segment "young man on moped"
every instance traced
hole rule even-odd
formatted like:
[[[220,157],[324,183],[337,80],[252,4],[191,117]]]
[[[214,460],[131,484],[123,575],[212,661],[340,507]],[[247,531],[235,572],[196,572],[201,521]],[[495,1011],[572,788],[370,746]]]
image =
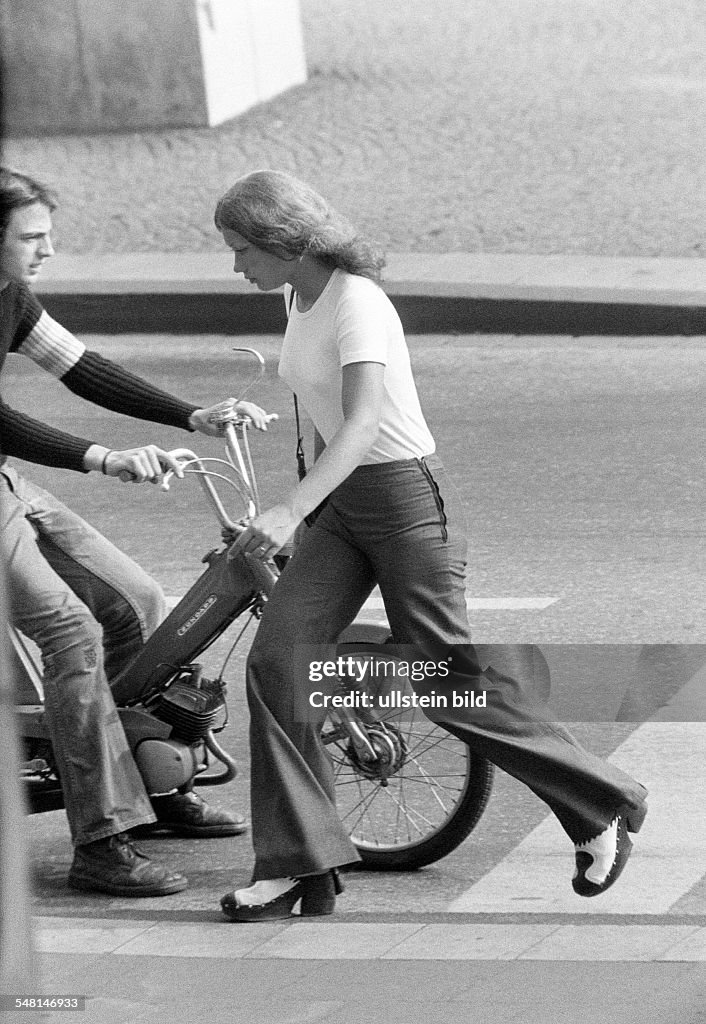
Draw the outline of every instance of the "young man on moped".
[[[164,597],[156,582],[91,526],[4,460],[10,455],[43,465],[143,482],[157,482],[167,468],[183,475],[176,460],[154,443],[119,451],[57,430],[0,402],[0,525],[12,623],[39,646],[43,662],[46,716],[75,850],[68,881],[75,888],[125,896],[157,896],[182,891],[188,883],[182,875],[147,859],[132,843],[130,830],[163,829],[193,837],[238,835],[247,829],[242,816],[212,808],[191,790],[150,800],[122,730],[108,682],[129,662],[164,616]],[[179,400],[93,352],[48,315],[31,291],[46,260],[53,255],[51,235],[55,197],[46,187],[24,175],[0,167],[0,375],[8,351],[26,355],[80,397],[116,412],[213,436],[220,435],[219,416],[236,406],[251,417],[256,427],[266,430],[267,416],[260,407],[230,399],[205,409]]]

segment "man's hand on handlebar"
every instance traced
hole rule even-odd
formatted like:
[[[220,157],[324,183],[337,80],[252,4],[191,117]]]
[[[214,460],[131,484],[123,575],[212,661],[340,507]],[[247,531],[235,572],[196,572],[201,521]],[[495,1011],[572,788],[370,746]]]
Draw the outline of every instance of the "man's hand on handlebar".
[[[195,410],[189,418],[190,426],[199,431],[210,436],[221,436],[224,431],[225,423],[231,422],[239,416],[247,416],[258,430],[266,431],[268,423],[278,418],[276,414],[269,414],[260,407],[250,402],[231,398],[207,408]]]
[[[151,444],[123,451],[109,451],[101,461],[100,469],[108,476],[120,478],[124,482],[142,483],[147,481],[158,484],[167,470],[171,470],[180,478],[184,476],[180,461],[168,452],[155,445]]]

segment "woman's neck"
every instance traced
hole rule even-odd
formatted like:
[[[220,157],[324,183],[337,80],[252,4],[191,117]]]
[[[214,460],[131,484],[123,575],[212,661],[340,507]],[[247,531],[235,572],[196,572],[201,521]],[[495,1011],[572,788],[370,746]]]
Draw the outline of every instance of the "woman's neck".
[[[306,312],[313,306],[325,289],[333,273],[333,269],[324,265],[306,253],[297,264],[296,270],[291,274],[290,283],[297,294],[297,308],[302,312]]]

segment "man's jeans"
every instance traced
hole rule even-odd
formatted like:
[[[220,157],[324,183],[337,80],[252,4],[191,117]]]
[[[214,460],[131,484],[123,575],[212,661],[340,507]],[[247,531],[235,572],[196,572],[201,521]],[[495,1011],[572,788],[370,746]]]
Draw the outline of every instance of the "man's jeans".
[[[40,648],[43,662],[46,716],[64,794],[67,816],[75,845],[88,843],[156,819],[126,739],[107,681],[126,664],[164,617],[164,598],[157,584],[123,553],[46,491],[34,485],[6,464],[0,467],[0,533],[6,566],[11,621]]]

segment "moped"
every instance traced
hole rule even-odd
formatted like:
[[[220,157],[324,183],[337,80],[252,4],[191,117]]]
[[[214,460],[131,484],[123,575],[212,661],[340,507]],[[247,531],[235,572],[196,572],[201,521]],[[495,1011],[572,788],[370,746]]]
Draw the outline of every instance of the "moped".
[[[257,620],[287,560],[286,553],[266,563],[235,548],[233,540],[261,507],[248,437],[249,418],[237,415],[224,426],[225,458],[202,458],[185,447],[174,451],[186,476],[195,475],[221,528],[220,545],[204,555],[205,569],[126,668],[110,684],[127,739],[150,796],[168,794],[185,785],[216,786],[230,782],[237,773],[236,761],[220,740],[228,724],[227,686],[223,673],[232,653],[231,647],[217,676],[207,679],[198,660],[237,619]],[[489,799],[493,775],[492,765],[415,708],[376,710],[353,698],[329,709],[320,734],[334,765],[337,809],[361,857],[361,867],[371,870],[411,870],[430,864],[454,850],[476,826]],[[19,632],[9,628],[16,665],[16,711],[25,759],[21,769],[31,814],[63,807],[61,784],[44,716],[41,667],[31,646]],[[348,665],[352,656],[365,670],[337,678],[340,694],[356,695],[375,678],[374,666],[384,644],[392,639],[386,624],[359,618],[340,636],[336,650]],[[221,496],[226,487],[235,492],[238,511],[231,516]],[[235,349],[258,361],[258,381],[266,368],[262,355],[252,349]],[[168,490],[173,474],[167,473],[161,486]],[[241,627],[233,646],[245,635]]]

